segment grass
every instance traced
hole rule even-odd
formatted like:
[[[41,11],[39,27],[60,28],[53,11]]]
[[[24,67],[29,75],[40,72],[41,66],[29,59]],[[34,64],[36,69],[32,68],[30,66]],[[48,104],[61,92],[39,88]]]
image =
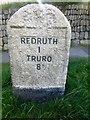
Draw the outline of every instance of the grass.
[[[8,52],[8,50],[1,49],[0,52],[0,53],[5,52],[9,53]]]
[[[3,86],[2,93],[2,117],[10,120],[10,118],[15,118],[21,118],[31,120],[32,118],[37,119],[35,120],[42,118],[40,119],[44,120],[44,118],[51,118],[54,120],[90,120],[90,113],[89,115],[90,107],[90,79],[89,74],[90,66],[89,62],[90,58],[89,59],[83,58],[70,58],[69,66],[68,71],[66,89],[65,94],[63,97],[57,98],[54,100],[50,100],[46,102],[41,104],[35,101],[23,101],[20,99],[13,96],[12,91],[12,86],[10,74],[10,64],[8,63],[3,63],[2,66],[2,88]]]
[[[82,46],[86,47],[90,47],[90,44],[79,44]]]

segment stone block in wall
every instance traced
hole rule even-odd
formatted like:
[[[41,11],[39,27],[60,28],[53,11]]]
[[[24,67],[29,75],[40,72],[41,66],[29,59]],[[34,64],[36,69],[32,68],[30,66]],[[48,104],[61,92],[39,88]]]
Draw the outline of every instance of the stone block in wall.
[[[84,19],[84,24],[82,25],[86,25],[86,21]]]
[[[6,21],[6,25],[7,23],[9,19],[7,19]]]
[[[81,9],[84,9],[84,5],[82,3],[81,5]]]
[[[5,16],[6,15],[2,14],[2,19],[5,20]]]
[[[71,20],[75,20],[75,18],[73,14]]]
[[[75,32],[72,32],[71,37],[72,40],[75,39]]]
[[[5,30],[1,31],[2,33],[2,37],[6,36],[5,35]]]
[[[77,31],[77,27],[75,25],[74,31],[76,32]]]
[[[8,44],[4,44],[4,50],[8,50]]]
[[[71,9],[71,5],[68,5],[68,9]]]
[[[74,20],[74,16],[72,15],[70,15],[70,20]]]
[[[0,20],[2,20],[2,14],[0,14]]]
[[[2,30],[6,30],[6,25],[2,25],[1,28]]]
[[[76,26],[77,28],[78,26],[78,22],[79,21],[75,20],[76,24],[75,22]]]
[[[78,46],[80,43],[79,39],[75,39],[77,40],[72,40],[72,44],[75,46]]]
[[[2,30],[0,30],[0,38],[2,38]]]
[[[79,34],[80,30],[80,27],[78,26],[76,26],[76,30]]]
[[[85,32],[85,39],[88,39],[88,32]]]
[[[88,14],[88,10],[86,10],[86,14]]]
[[[0,14],[2,14],[2,9],[0,9]]]
[[[77,15],[75,13],[74,18],[74,20],[77,20]]]
[[[78,17],[79,15],[78,8],[76,14]]]
[[[83,39],[81,40],[85,39],[85,33],[84,32],[80,32],[79,39]]]
[[[79,13],[78,14],[78,19],[79,21],[81,17]]]
[[[87,26],[89,26],[89,20],[87,20],[85,21]]]
[[[4,44],[8,44],[8,37],[4,36],[6,37],[3,37],[2,39],[4,42]]]
[[[2,50],[2,46],[0,46],[0,50]]]
[[[8,9],[4,9],[3,12],[4,14],[8,14],[9,13]]]
[[[8,11],[10,15],[12,10],[10,8],[9,7]]]
[[[76,27],[72,26],[72,31],[75,32],[74,28]]]
[[[80,33],[76,32],[76,37],[75,35],[76,39],[79,39],[79,34]]]
[[[2,24],[2,18],[0,21],[0,27]]]
[[[9,15],[11,14],[8,14],[8,18],[9,20],[11,16]],[[7,20],[7,19],[6,18],[6,20]]]
[[[1,28],[1,24],[0,27],[0,32],[2,29]]]
[[[74,15],[69,15],[70,20],[72,20],[73,16]]]
[[[9,20],[11,16],[9,15],[11,14],[8,14],[8,18]],[[7,19],[6,18],[6,20],[7,20]]]
[[[79,21],[79,26],[83,26],[81,24],[81,19],[79,19],[78,23]]]
[[[75,5],[73,3],[71,8],[74,9],[75,7]]]
[[[81,20],[81,26],[84,25],[84,20]]]
[[[83,15],[83,10],[81,8],[79,11],[80,16],[81,15]]]
[[[86,10],[88,10],[88,2],[85,7]]]
[[[83,20],[85,19],[84,15],[80,15],[80,19]]]
[[[77,12],[76,9],[73,9],[73,15],[76,15]]]
[[[83,15],[83,20],[86,20],[86,16],[84,12],[83,14],[82,17]]]
[[[85,15],[85,19],[88,20],[89,20],[89,15]]]
[[[8,36],[7,29],[5,32],[5,36]]]
[[[83,26],[83,30],[85,33],[86,29],[86,26],[84,24]]]
[[[2,38],[0,38],[0,46],[2,46],[3,45],[2,40]]]
[[[70,15],[70,10],[69,11],[68,9],[67,14]]]
[[[5,20],[6,19],[2,20],[2,24],[5,25],[6,24]]]
[[[8,16],[8,14],[3,15],[5,16],[5,20],[8,19],[9,14]]]
[[[90,32],[90,25],[88,26],[87,27],[87,31]],[[89,38],[90,38],[90,37],[89,36]]]
[[[83,30],[83,26],[84,25],[80,26],[80,32],[84,31]]]
[[[66,9],[64,15],[66,16],[67,15],[67,11]]]

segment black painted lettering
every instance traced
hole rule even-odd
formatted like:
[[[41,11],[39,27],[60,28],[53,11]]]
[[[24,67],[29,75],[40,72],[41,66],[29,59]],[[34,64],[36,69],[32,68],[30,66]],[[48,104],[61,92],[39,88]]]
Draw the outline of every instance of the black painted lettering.
[[[53,44],[57,44],[57,39],[54,38],[53,40]]]
[[[30,59],[30,55],[27,55],[28,60],[27,58],[28,62]]]
[[[48,38],[49,42],[49,44],[51,44],[52,38]]]
[[[27,37],[26,40],[27,44],[30,44],[30,38]]]
[[[25,38],[21,38],[21,44],[23,44],[24,43],[25,45]]]
[[[46,61],[46,56],[42,56],[42,61]]]
[[[40,47],[38,47],[38,51],[40,54]]]
[[[36,62],[36,56],[32,56],[32,61]]]
[[[47,59],[48,62],[51,62],[52,61],[52,57],[50,56],[48,56]]]
[[[40,70],[41,69],[41,65],[39,64],[37,64],[37,70]]]
[[[36,44],[36,38],[31,38],[31,42],[32,44]]]
[[[41,38],[37,38],[37,44],[41,44]]]
[[[47,44],[47,38],[42,38],[42,42],[43,44]]]
[[[41,56],[37,56],[37,61],[40,62],[41,60]]]

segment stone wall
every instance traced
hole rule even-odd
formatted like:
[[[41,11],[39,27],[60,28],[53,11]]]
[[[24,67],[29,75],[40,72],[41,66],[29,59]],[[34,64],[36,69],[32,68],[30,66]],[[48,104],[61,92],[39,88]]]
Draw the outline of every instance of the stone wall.
[[[90,20],[89,13],[88,5],[87,3],[83,3],[81,4],[77,4],[67,5],[64,9],[62,6],[58,6],[57,4],[57,6],[65,15],[70,22],[72,30],[72,42],[73,40],[76,44],[80,44],[81,39],[82,40],[86,40],[90,39],[89,32],[90,32],[89,30],[90,26],[89,21]],[[12,8],[8,9],[4,9],[0,10],[0,48],[1,46],[5,49],[7,49],[8,39],[7,30],[6,28],[7,22],[9,19],[19,8],[10,9]]]

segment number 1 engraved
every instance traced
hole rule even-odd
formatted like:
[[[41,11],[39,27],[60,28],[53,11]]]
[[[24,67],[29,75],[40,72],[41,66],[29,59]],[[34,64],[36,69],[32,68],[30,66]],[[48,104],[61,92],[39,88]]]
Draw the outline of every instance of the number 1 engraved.
[[[38,51],[40,54],[40,47],[38,47]]]

